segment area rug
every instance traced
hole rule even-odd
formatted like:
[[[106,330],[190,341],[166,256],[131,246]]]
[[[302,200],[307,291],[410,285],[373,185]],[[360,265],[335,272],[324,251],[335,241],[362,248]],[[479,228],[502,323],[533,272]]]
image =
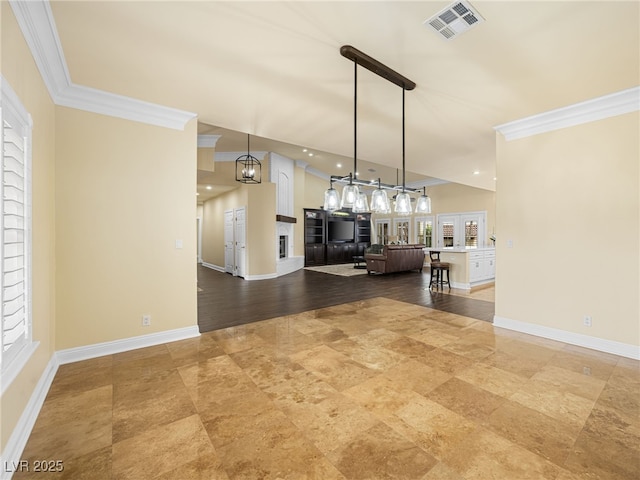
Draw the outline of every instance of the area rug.
[[[353,276],[366,274],[367,270],[363,268],[354,268],[353,264],[350,263],[348,264],[328,265],[311,267],[305,267],[305,270],[309,270],[324,273],[342,276]]]

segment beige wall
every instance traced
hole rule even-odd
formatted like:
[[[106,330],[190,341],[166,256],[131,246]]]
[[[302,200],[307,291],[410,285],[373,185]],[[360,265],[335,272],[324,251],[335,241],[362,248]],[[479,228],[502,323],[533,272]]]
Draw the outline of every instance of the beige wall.
[[[17,94],[33,120],[32,175],[33,206],[32,211],[32,273],[33,277],[32,314],[33,340],[41,343],[25,367],[0,399],[0,451],[4,451],[6,444],[55,349],[55,296],[56,292],[55,271],[55,209],[54,184],[56,172],[54,162],[55,141],[54,136],[55,109],[22,36],[8,2],[1,2],[1,64],[2,74]]]
[[[224,268],[225,264],[224,257],[224,211],[231,210],[241,207],[246,207],[248,203],[247,193],[244,189],[237,188],[231,191],[204,202],[203,209],[202,260],[205,263]]]
[[[486,231],[487,237],[484,242],[490,246],[489,238],[495,227],[496,197],[496,193],[492,191],[477,188],[454,183],[448,183],[427,188],[427,195],[432,199],[432,215],[440,214],[453,213],[472,211],[487,211],[487,216]]]
[[[255,276],[272,274],[276,272],[277,249],[276,232],[276,183],[264,182],[259,185],[249,185],[241,187],[248,190],[249,206],[247,213],[247,259],[249,270],[249,275]]]
[[[313,174],[305,173],[303,203],[300,207],[300,212],[296,212],[302,216],[302,208],[322,208],[324,200],[324,193],[329,187],[329,182]],[[337,183],[333,187],[342,192]]]
[[[196,205],[194,200],[196,187],[196,120],[191,121],[182,132],[57,106],[56,113],[56,250],[58,263],[57,276],[57,349],[64,349],[197,325],[196,280]],[[142,327],[141,316],[151,314],[151,326]],[[184,248],[176,249],[176,240],[182,241]]]
[[[224,268],[224,212],[246,206],[247,264],[246,274],[250,276],[269,275],[276,273],[276,216],[275,185],[263,179],[263,183],[256,185],[248,185],[238,184],[239,187],[205,202],[203,206],[203,237],[202,254],[203,262]]]
[[[507,142],[498,134],[497,147],[498,182],[496,232],[497,239],[496,316],[633,345],[640,345],[639,274],[639,203],[640,113],[629,114]],[[593,327],[582,326],[584,315],[592,315]],[[506,247],[509,240],[513,242],[513,248]]]

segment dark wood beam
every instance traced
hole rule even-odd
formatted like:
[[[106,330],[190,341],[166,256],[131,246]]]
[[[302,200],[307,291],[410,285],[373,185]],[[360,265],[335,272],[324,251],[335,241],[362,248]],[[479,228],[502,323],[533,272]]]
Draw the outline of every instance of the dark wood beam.
[[[341,55],[353,61],[385,79],[399,86],[405,90],[412,90],[417,86],[414,82],[408,79],[377,60],[371,57],[352,46],[348,45],[345,45],[340,48]]]

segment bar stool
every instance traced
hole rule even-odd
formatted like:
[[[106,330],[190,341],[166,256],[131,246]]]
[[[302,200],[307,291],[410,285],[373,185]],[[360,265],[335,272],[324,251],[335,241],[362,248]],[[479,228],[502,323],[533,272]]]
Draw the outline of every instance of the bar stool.
[[[430,261],[430,268],[431,274],[429,288],[430,288],[435,284],[436,288],[440,287],[444,287],[444,275],[446,272],[446,282],[449,289],[451,289],[450,282],[450,263],[440,261],[440,251],[429,251]]]

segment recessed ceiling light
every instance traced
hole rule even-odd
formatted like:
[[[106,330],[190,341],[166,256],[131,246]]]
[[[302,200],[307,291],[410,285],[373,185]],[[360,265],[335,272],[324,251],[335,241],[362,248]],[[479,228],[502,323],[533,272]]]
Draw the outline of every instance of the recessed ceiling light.
[[[473,172],[473,175],[479,175],[480,173],[480,171],[476,170]]]
[[[306,153],[308,151],[305,147],[302,151]]]
[[[342,164],[341,163],[337,163],[336,166],[338,168],[342,168]]]
[[[211,190],[212,188],[212,186],[211,185],[207,185],[206,188],[207,190]]]
[[[311,157],[315,155],[311,152],[309,152],[308,155],[309,156]]]

